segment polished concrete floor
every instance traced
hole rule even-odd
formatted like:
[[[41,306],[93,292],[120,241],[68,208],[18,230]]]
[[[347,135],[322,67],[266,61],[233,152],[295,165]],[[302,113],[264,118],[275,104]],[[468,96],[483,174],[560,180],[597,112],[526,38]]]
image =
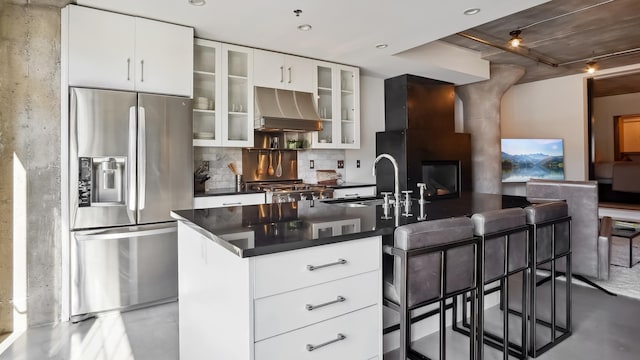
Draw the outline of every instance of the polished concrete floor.
[[[87,360],[91,359],[126,360],[175,360],[179,358],[177,303],[172,303],[124,313],[110,313],[76,324],[65,323],[52,327],[31,328],[0,356],[0,360],[40,360],[44,359]],[[618,360],[636,360],[640,358],[640,300],[620,296],[612,297],[594,289],[573,285],[573,335],[536,359],[543,360],[576,359],[587,360],[613,359]],[[448,359],[466,359],[467,338],[451,331],[448,335]],[[437,342],[437,337],[429,336],[415,342],[413,347],[424,352]],[[501,359],[501,354],[488,347],[484,349],[486,359]],[[397,360],[396,352],[385,354],[384,360]]]

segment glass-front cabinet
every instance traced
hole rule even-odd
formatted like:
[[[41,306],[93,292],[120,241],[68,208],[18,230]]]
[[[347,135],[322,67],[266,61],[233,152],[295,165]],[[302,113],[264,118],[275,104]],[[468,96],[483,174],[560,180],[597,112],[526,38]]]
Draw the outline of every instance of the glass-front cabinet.
[[[199,39],[195,39],[194,50],[194,70],[193,79],[194,87],[193,110],[193,124],[194,146],[222,146],[222,114],[221,110],[222,82],[220,79],[220,75],[222,67],[221,48],[221,43]]]
[[[312,148],[341,148],[348,149],[360,147],[360,125],[359,102],[359,69],[331,63],[317,62],[316,65],[314,93],[318,112],[323,123],[323,130],[312,134]]]
[[[252,81],[253,59],[253,49],[230,45],[196,38],[194,49],[194,88],[193,111],[194,146],[253,147],[253,86]]]

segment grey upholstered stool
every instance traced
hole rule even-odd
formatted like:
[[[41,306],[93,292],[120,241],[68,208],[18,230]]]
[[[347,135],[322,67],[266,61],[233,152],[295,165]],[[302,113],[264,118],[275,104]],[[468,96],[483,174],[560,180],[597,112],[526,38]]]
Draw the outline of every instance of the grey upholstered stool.
[[[440,334],[439,359],[444,360],[446,356],[446,339],[445,335],[446,321],[445,315],[446,307],[445,300],[465,292],[476,292],[476,275],[478,238],[473,236],[473,227],[471,219],[464,217],[427,221],[400,226],[394,232],[394,246],[383,247],[385,254],[392,255],[394,260],[391,269],[385,269],[384,304],[400,312],[400,359],[424,357],[411,348],[411,310],[439,302]],[[475,351],[475,339],[470,337],[470,359],[473,359]],[[475,321],[471,325],[475,330]]]
[[[503,351],[503,359],[508,359],[510,353],[520,359],[526,359],[527,323],[526,312],[527,300],[526,293],[527,289],[526,285],[528,277],[528,227],[526,223],[525,212],[522,208],[510,208],[474,214],[471,219],[474,225],[474,235],[481,237],[480,241],[479,284],[489,284],[499,281],[500,285],[493,290],[501,290],[501,302],[503,309],[503,333],[501,337],[484,329],[484,301],[485,286],[478,285],[478,309],[477,320],[478,324],[483,324],[478,333],[478,342],[479,358],[482,358],[483,343]],[[520,273],[522,278],[522,290],[520,319],[521,323],[521,340],[519,345],[509,342],[509,277]],[[466,295],[463,295],[463,324],[466,319]],[[456,325],[455,330],[469,334]],[[454,316],[454,324],[458,322]]]
[[[531,275],[529,285],[529,336],[529,350],[531,356],[536,357],[571,335],[571,219],[568,215],[568,205],[562,201],[551,202],[533,205],[525,208],[528,223],[530,227],[530,259]],[[559,261],[567,262],[562,264],[565,271],[565,326],[558,324],[556,290],[557,284],[556,275],[556,264]],[[548,320],[541,320],[537,310],[541,304],[537,297],[537,287],[550,280],[550,292]],[[538,346],[537,342],[537,325],[544,327],[549,333],[549,340]],[[538,269],[543,267],[550,268],[550,276],[539,282],[537,281]],[[561,335],[556,334],[559,330]]]

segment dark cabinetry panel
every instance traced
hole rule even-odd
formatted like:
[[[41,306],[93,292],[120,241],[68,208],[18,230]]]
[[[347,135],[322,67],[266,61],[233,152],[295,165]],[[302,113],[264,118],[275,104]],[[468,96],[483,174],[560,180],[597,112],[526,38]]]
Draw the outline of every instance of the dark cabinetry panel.
[[[454,114],[454,88],[452,84],[411,75],[404,75],[385,80],[385,131],[376,134],[376,154],[389,153],[397,159],[399,166],[400,188],[417,191],[417,183],[422,181],[422,161],[433,160],[459,160],[461,164],[461,191],[472,191],[471,176],[471,143],[470,134],[455,133]],[[378,165],[377,178],[378,191],[393,191],[393,168],[390,162],[382,160]]]

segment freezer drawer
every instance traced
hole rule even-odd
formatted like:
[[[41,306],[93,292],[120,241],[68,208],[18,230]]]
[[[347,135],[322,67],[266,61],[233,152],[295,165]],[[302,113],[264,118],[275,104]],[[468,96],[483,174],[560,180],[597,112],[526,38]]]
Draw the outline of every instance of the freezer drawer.
[[[113,228],[97,230],[72,232],[71,243],[71,312],[72,320],[79,315],[129,307],[142,304],[177,298],[178,288],[177,249],[177,224],[174,222],[162,224]]]

